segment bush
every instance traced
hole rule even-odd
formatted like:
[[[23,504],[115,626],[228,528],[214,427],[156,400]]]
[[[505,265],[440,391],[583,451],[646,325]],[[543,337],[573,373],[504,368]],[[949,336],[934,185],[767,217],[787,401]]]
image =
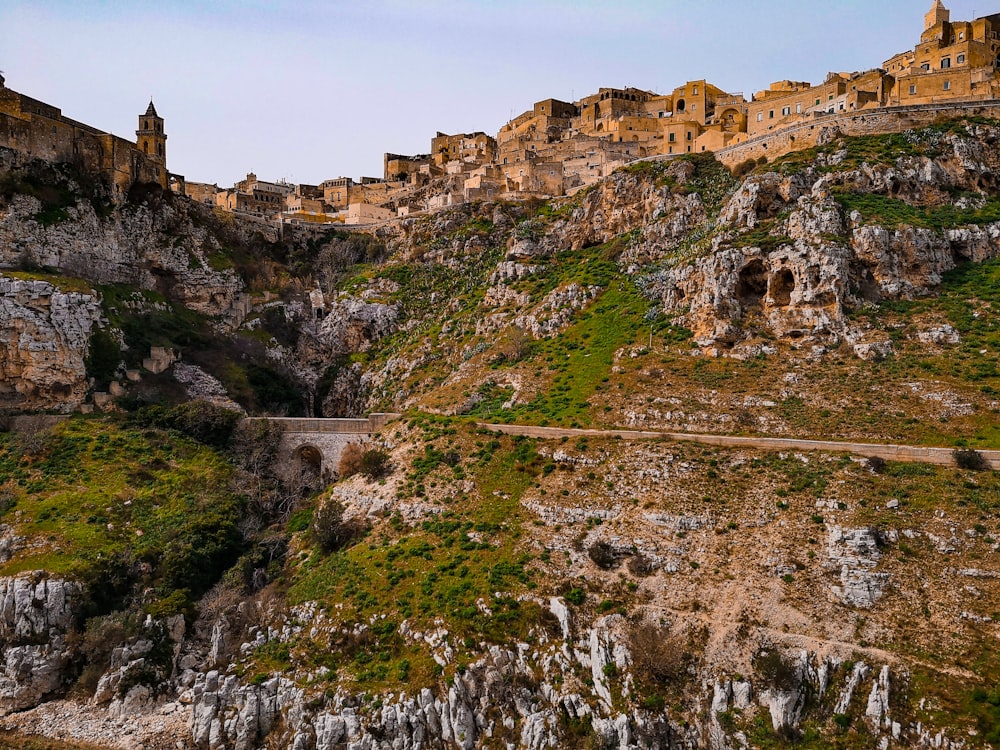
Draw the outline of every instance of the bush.
[[[313,540],[324,553],[329,553],[341,548],[364,531],[359,522],[344,519],[344,506],[339,502],[331,499],[317,506],[313,513],[310,531]]]
[[[953,454],[956,463],[959,468],[976,471],[983,471],[991,468],[990,463],[983,454],[976,450],[972,449],[956,449]]]
[[[176,430],[207,446],[223,450],[229,446],[234,430],[242,417],[241,413],[202,401],[190,401],[171,408],[159,406],[144,407],[134,414],[132,418],[135,422],[144,425]]]
[[[883,458],[875,456],[867,458],[867,466],[874,474],[882,474],[886,471],[887,463]]]
[[[389,470],[390,466],[388,453],[380,449],[367,449],[362,455],[360,461],[360,473],[370,480],[378,479],[384,476]]]
[[[362,446],[356,443],[350,443],[343,448],[338,468],[338,473],[341,478],[346,478],[352,476],[361,472],[362,464],[362,459],[364,452]]]
[[[618,555],[616,549],[611,545],[606,542],[596,542],[589,547],[588,554],[591,560],[599,567],[603,569],[609,569],[615,566],[618,561]]]
[[[629,558],[627,565],[629,572],[636,576],[643,577],[647,576],[653,573],[655,569],[653,562],[647,557],[641,554],[637,554]]]
[[[734,178],[741,179],[746,176],[756,168],[757,164],[755,159],[751,158],[743,161],[733,167],[732,172]]]
[[[571,604],[578,606],[582,605],[586,597],[585,591],[581,588],[572,588],[565,594],[564,598]]]
[[[679,637],[670,633],[669,627],[656,625],[649,623],[639,623],[632,628],[629,635],[629,646],[634,666],[640,678],[652,683],[666,683],[673,682],[685,675],[688,664],[688,649]]]
[[[106,384],[113,379],[122,361],[122,354],[120,345],[117,339],[106,330],[97,328],[90,336],[87,354],[85,360],[85,365],[87,376],[95,378],[101,385]]]
[[[780,691],[789,691],[794,689],[799,685],[800,679],[799,670],[794,662],[775,649],[770,651],[764,651],[757,654],[753,660],[754,666],[761,675],[768,686]]]

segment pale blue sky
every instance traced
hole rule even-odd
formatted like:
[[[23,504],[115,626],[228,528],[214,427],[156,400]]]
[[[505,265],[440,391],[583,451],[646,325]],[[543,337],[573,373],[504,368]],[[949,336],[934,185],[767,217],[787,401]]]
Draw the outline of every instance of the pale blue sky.
[[[336,176],[382,175],[382,152],[425,153],[435,132],[496,131],[507,120],[547,96],[571,101],[605,86],[633,86],[667,92],[687,80],[705,78],[724,89],[751,94],[782,78],[820,82],[828,71],[866,70],[917,42],[930,0],[843,0],[827,3],[798,0],[449,0],[402,1],[161,0],[157,3],[89,0],[1,0],[0,5],[0,65],[10,87],[60,107],[66,115],[130,138],[151,94],[168,132],[168,167],[190,179],[229,185],[253,168],[261,178],[313,183]],[[956,20],[999,11],[980,2],[946,2]]]

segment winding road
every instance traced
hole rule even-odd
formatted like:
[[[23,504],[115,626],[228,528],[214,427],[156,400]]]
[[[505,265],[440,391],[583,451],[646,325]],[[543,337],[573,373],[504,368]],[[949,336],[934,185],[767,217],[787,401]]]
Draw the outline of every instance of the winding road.
[[[510,435],[549,439],[567,437],[587,437],[620,438],[624,440],[661,440],[684,441],[723,447],[779,450],[818,451],[848,453],[865,457],[877,457],[887,460],[924,463],[945,466],[955,466],[954,449],[903,445],[830,441],[786,438],[742,437],[715,434],[649,431],[582,429],[503,424],[477,423],[479,427]],[[978,450],[994,470],[1000,469],[1000,450]]]

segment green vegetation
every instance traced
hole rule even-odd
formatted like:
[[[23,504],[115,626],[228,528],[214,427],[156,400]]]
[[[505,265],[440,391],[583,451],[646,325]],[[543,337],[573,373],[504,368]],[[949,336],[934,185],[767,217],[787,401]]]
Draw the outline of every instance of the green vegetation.
[[[622,171],[655,179],[657,185],[669,187],[674,194],[685,195],[696,193],[700,195],[710,215],[717,213],[724,201],[737,185],[733,175],[711,152],[692,154],[682,154],[675,159],[656,161],[639,161],[623,167]],[[677,165],[692,165],[693,169],[688,175],[682,166],[679,170]]]
[[[952,204],[933,207],[914,206],[898,199],[871,193],[839,192],[834,195],[847,214],[858,210],[866,223],[873,223],[892,228],[905,225],[938,230],[968,224],[982,224],[1000,222],[1000,196],[989,196],[981,208],[959,208]]]
[[[417,673],[430,678],[435,670],[424,663],[428,655],[406,644],[396,630],[402,619],[418,630],[432,626],[437,618],[443,618],[457,645],[470,654],[479,650],[480,641],[499,642],[526,637],[528,628],[539,622],[540,612],[536,604],[519,601],[518,594],[536,586],[530,557],[520,550],[521,522],[520,496],[540,471],[540,462],[532,440],[497,438],[474,450],[471,428],[430,420],[420,420],[427,442],[424,456],[416,460],[407,478],[409,487],[447,486],[459,468],[474,481],[474,492],[449,494],[441,500],[445,511],[408,527],[397,517],[389,518],[387,527],[373,529],[365,539],[325,555],[315,552],[293,571],[289,597],[291,602],[318,601],[347,628],[377,616],[382,623],[369,634],[363,648],[347,643],[346,667],[361,684],[393,682],[403,670],[412,680]]]
[[[213,584],[222,571],[236,561],[245,543],[235,525],[242,511],[243,500],[229,488],[233,469],[207,446],[163,432],[94,419],[72,419],[47,434],[30,439],[0,433],[0,490],[4,498],[4,521],[21,533],[47,542],[39,547],[32,547],[1,567],[3,575],[38,569],[79,578],[87,583],[94,614],[122,607],[137,591],[148,591],[141,604],[170,599],[181,610]]]

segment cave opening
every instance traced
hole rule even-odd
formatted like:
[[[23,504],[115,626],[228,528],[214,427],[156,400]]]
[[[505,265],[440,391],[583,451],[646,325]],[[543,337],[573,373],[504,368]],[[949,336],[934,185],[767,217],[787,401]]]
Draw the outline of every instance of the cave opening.
[[[771,278],[770,285],[770,295],[775,305],[781,307],[789,306],[791,300],[791,296],[795,289],[795,280],[794,275],[790,269],[783,268]]]
[[[759,259],[752,261],[739,272],[736,292],[736,296],[741,306],[745,309],[757,306],[759,307],[763,298],[767,294],[768,276],[763,263]]]

